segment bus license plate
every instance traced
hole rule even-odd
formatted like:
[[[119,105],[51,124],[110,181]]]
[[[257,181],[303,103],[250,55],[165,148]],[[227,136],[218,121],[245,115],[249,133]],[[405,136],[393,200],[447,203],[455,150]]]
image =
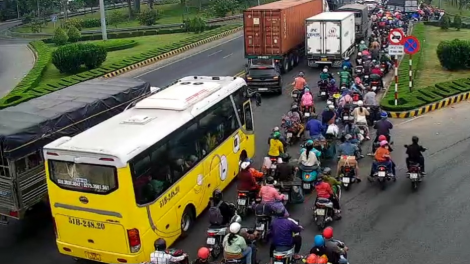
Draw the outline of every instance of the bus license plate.
[[[342,180],[343,183],[350,183],[350,178],[346,177],[343,177]]]
[[[386,176],[386,172],[384,171],[379,171],[378,174],[379,177],[385,177]]]
[[[244,199],[238,199],[238,205],[242,205],[242,206],[246,205],[246,200]]]
[[[316,215],[320,216],[324,216],[325,214],[325,209],[316,209]]]
[[[105,229],[105,224],[100,222],[93,221],[87,220],[82,219],[73,217],[69,217],[69,223],[75,225],[89,228],[96,229],[101,229],[101,230]]]
[[[85,251],[85,255],[87,258],[87,259],[95,261],[101,261],[101,255],[99,254]]]
[[[215,238],[211,237],[207,238],[206,244],[207,243],[209,245],[214,245],[215,243]]]
[[[309,183],[303,183],[303,188],[307,190],[309,190],[311,188],[311,184]]]
[[[410,173],[409,176],[410,174],[410,179],[417,179],[418,178],[418,174],[416,173]]]

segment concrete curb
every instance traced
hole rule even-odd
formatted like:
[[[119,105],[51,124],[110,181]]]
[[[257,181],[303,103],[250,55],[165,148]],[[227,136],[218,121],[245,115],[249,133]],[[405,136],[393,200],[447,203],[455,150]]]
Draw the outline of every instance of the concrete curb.
[[[461,101],[469,99],[470,95],[470,92],[465,92],[457,95],[452,96],[433,103],[428,104],[417,109],[407,111],[403,111],[397,112],[387,111],[389,116],[393,118],[406,118],[415,117],[430,112],[461,102]]]
[[[232,29],[213,36],[185,46],[157,56],[143,61],[112,72],[108,73],[103,76],[105,78],[110,78],[115,77],[129,71],[140,68],[149,64],[151,64],[163,59],[166,59],[173,56],[188,50],[207,43],[224,37],[234,33],[241,30],[244,27],[237,27],[239,28]]]
[[[34,68],[34,64],[37,62],[38,58],[38,55],[36,51],[32,45],[28,43],[27,46],[28,48],[31,52],[33,54],[34,60],[33,66]]]

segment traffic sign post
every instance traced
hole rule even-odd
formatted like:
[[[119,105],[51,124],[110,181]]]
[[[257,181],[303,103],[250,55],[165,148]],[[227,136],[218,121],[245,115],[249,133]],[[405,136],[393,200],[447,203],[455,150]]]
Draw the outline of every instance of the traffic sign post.
[[[420,43],[418,39],[416,37],[412,36],[408,36],[403,40],[404,52],[409,55],[409,88],[410,92],[412,91],[413,83],[413,76],[412,69],[413,71],[412,62],[412,55],[417,53],[420,49]]]
[[[55,15],[51,15],[51,22],[53,22],[53,26],[55,29],[55,27],[57,20],[57,15],[53,14]]]
[[[388,50],[389,55],[394,56],[401,56],[405,54],[404,50],[404,46],[402,45],[389,45]]]
[[[389,55],[393,56],[395,57],[394,64],[395,65],[394,69],[395,91],[395,105],[398,105],[398,56],[401,56],[405,54],[403,43],[405,36],[404,32],[400,29],[394,29],[392,30],[391,30],[388,36],[389,45],[388,50]]]

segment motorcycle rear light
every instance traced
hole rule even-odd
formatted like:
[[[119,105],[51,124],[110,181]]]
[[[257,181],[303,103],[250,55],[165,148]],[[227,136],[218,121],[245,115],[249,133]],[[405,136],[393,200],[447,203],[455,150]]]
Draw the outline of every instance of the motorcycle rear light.
[[[209,237],[213,237],[217,234],[215,233],[209,232],[207,234]]]
[[[283,258],[283,256],[275,256],[275,259],[278,260],[282,260]]]
[[[345,172],[349,172],[350,170],[349,166],[348,168],[347,166],[345,169]]]
[[[385,168],[383,167],[379,167],[380,172],[381,171],[385,171]]]
[[[244,197],[247,195],[244,193],[238,193],[238,197]]]
[[[306,179],[309,179],[310,177],[309,173],[308,175],[307,173],[305,176]]]

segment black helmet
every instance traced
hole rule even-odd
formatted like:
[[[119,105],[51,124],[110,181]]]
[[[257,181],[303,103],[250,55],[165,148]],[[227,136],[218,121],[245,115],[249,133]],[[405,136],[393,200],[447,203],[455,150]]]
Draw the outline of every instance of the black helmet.
[[[283,162],[289,162],[290,158],[291,158],[289,154],[287,153],[282,153],[280,156]]]
[[[221,190],[217,189],[215,189],[212,194],[213,199],[217,201],[221,201],[223,198],[223,194]]]
[[[412,138],[412,142],[417,144],[419,142],[419,138],[417,136],[413,136]]]
[[[156,251],[162,251],[166,250],[166,241],[162,238],[157,239],[154,243],[154,246]]]
[[[274,180],[275,181],[273,177],[270,176],[266,178],[266,183],[269,184],[274,184]]]

